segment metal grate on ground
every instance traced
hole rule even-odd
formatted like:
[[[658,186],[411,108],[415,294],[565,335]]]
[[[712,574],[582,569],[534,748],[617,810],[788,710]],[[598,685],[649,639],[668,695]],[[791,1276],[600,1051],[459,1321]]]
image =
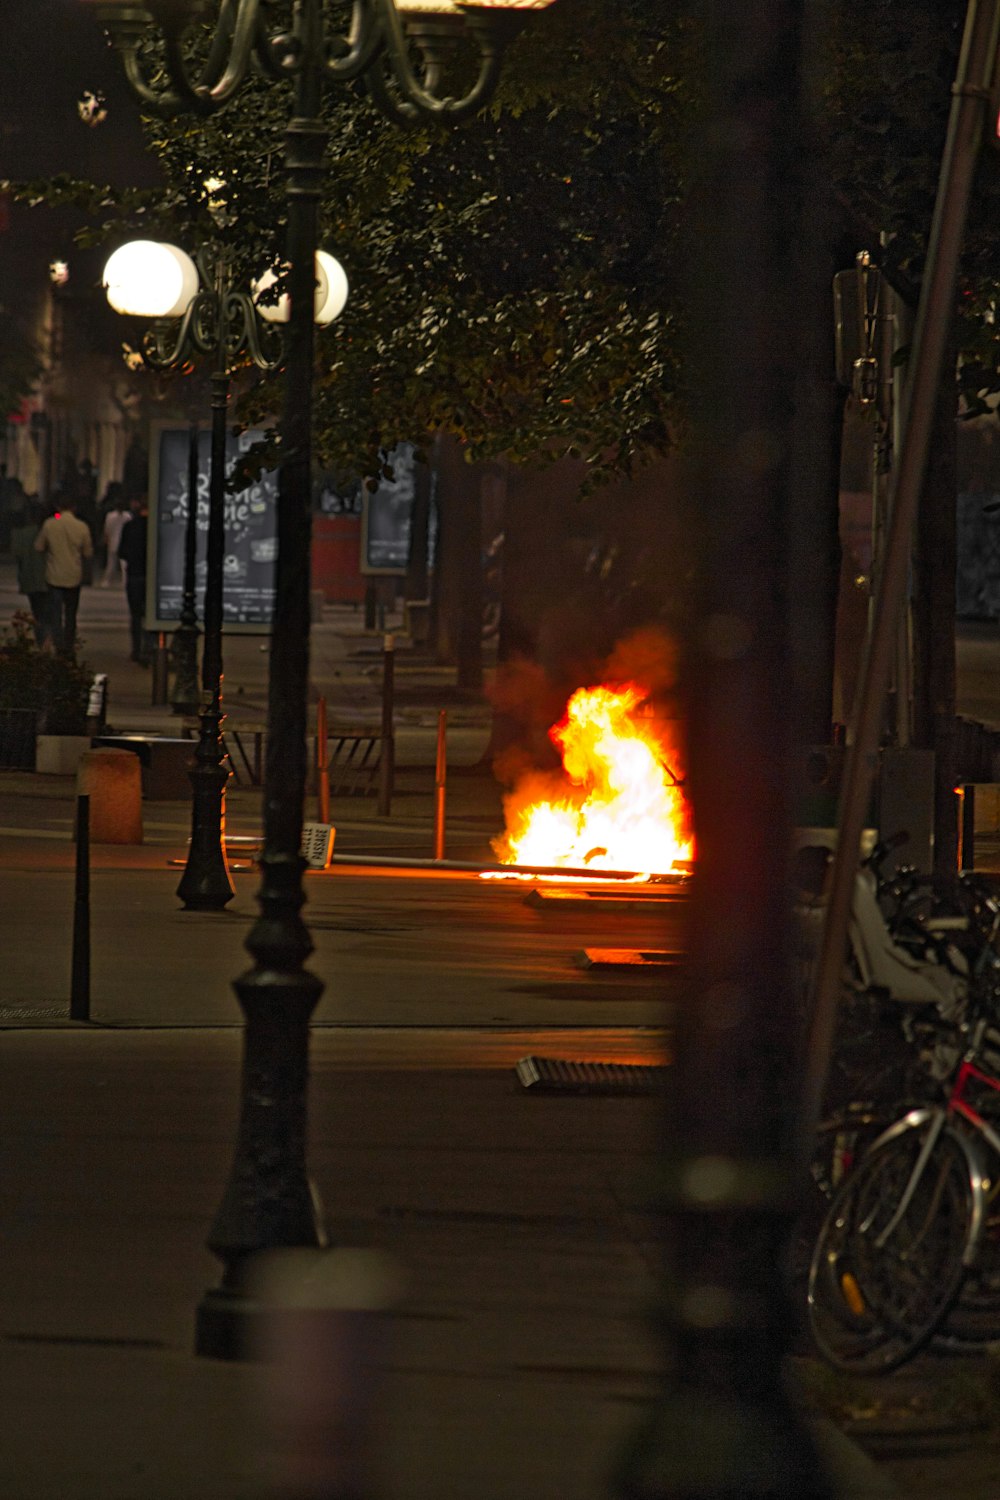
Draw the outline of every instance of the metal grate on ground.
[[[69,1002],[64,1002],[46,1002],[27,1004],[0,1005],[0,1023],[41,1020],[69,1019]]]
[[[582,1062],[573,1060],[545,1058],[529,1055],[518,1062],[515,1070],[518,1081],[525,1090],[538,1094],[558,1093],[584,1095],[654,1095],[663,1093],[666,1089],[669,1070],[667,1066],[600,1062]]]

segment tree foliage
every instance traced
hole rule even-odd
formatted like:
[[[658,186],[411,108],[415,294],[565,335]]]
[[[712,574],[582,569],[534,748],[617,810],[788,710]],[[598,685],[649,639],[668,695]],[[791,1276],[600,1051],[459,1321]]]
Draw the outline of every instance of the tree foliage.
[[[599,469],[624,470],[670,444],[681,413],[674,268],[682,219],[677,151],[687,36],[679,6],[649,7],[643,0],[574,0],[539,15],[510,50],[501,86],[486,116],[454,131],[433,127],[402,131],[382,118],[360,87],[328,91],[323,105],[329,140],[320,239],[344,264],[352,288],[346,312],[318,338],[315,430],[317,457],[334,468],[369,472],[380,448],[441,429],[459,435],[474,458],[580,455]],[[91,243],[137,232],[193,245],[209,234],[228,243],[244,281],[280,258],[284,238],[283,135],[291,104],[290,89],[252,78],[232,103],[214,117],[146,121],[148,142],[163,171],[162,192],[125,192],[68,181],[21,186],[21,195],[82,204],[95,216]],[[245,397],[244,412],[255,420],[276,410],[278,395],[270,382]],[[223,180],[223,189],[207,190],[205,179]]]

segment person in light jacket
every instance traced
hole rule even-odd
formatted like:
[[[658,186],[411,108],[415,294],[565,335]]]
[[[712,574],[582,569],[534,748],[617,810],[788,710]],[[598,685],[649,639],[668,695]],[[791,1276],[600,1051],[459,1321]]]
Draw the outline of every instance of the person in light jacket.
[[[55,513],[44,522],[34,544],[35,550],[45,555],[46,580],[52,599],[52,626],[56,649],[67,655],[74,655],[76,646],[76,621],[85,560],[93,557],[93,545],[89,527],[75,515],[72,497],[59,497]]]

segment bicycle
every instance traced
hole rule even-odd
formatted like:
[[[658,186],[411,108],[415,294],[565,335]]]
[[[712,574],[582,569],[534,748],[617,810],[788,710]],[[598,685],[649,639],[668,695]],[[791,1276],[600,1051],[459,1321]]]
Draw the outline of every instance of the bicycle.
[[[937,1334],[957,1305],[967,1279],[980,1268],[978,1311],[996,1309],[995,1272],[981,1268],[990,1204],[997,1189],[991,1186],[990,1152],[1000,1161],[1000,1134],[986,1117],[990,1103],[1000,1099],[1000,1037],[993,1024],[1000,1011],[1000,957],[993,946],[1000,930],[1000,906],[980,882],[968,879],[956,890],[966,910],[948,918],[949,943],[957,941],[967,973],[967,996],[960,1022],[940,1018],[940,1048],[954,1057],[944,1100],[909,1109],[883,1131],[837,1188],[817,1238],[809,1269],[807,1300],[810,1329],[819,1352],[834,1367],[865,1373],[889,1373],[917,1353]]]

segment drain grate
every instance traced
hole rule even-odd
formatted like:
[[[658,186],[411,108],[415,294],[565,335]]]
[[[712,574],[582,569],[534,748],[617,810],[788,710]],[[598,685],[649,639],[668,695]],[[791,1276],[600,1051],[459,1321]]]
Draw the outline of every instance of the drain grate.
[[[683,962],[686,954],[681,950],[645,950],[614,948],[586,948],[579,954],[577,961],[580,966],[587,969],[600,968],[626,970],[674,968]]]
[[[164,1349],[168,1346],[163,1340],[155,1338],[75,1335],[65,1334],[38,1334],[26,1332],[7,1332],[3,1336],[7,1342],[22,1344],[107,1348],[122,1348],[148,1350]]]
[[[664,1091],[668,1074],[667,1066],[598,1062],[585,1062],[527,1056],[516,1064],[516,1074],[521,1087],[536,1093],[561,1093],[615,1095],[655,1095]]]
[[[43,1019],[68,1018],[69,1012],[68,1002],[50,1002],[41,1004],[7,1005],[0,1005],[0,1022]]]

